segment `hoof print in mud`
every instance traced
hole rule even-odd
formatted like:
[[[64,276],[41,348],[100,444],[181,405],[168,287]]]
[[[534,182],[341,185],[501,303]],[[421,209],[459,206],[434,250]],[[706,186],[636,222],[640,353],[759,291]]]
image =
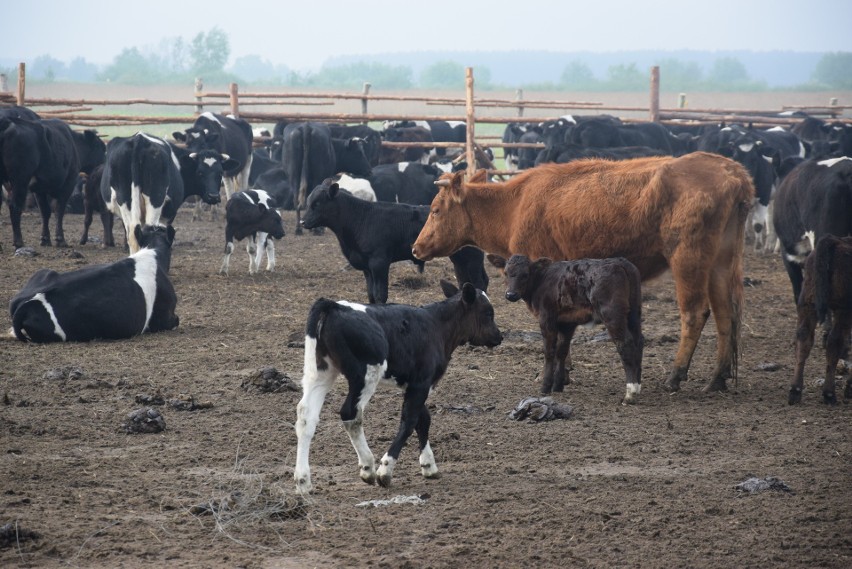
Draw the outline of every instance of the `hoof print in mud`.
[[[129,434],[156,433],[164,431],[166,427],[165,421],[161,414],[158,410],[151,408],[142,408],[134,411],[128,414],[125,422],[122,426],[125,431]]]

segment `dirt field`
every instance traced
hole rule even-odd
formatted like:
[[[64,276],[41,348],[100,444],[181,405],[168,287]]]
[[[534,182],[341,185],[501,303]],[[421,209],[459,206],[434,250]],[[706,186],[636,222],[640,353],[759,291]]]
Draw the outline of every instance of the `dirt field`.
[[[177,330],[123,341],[39,346],[0,340],[0,513],[0,524],[17,523],[19,538],[0,537],[0,566],[43,567],[406,567],[849,567],[852,563],[852,407],[824,407],[814,383],[821,373],[823,351],[817,347],[808,365],[803,405],[789,408],[785,400],[792,372],[795,311],[781,259],[746,253],[747,301],[739,382],[722,394],[700,393],[712,370],[715,330],[708,324],[682,392],[669,396],[661,386],[675,352],[680,323],[669,277],[644,286],[644,387],[637,405],[623,408],[624,375],[612,344],[591,341],[600,329],[579,332],[573,348],[573,382],[555,400],[574,406],[574,418],[543,423],[512,422],[507,415],[523,397],[537,395],[542,358],[537,325],[522,305],[505,302],[499,272],[490,268],[491,295],[505,340],[497,349],[460,347],[428,405],[433,412],[432,443],[443,478],[426,481],[419,474],[415,436],[403,451],[391,489],[365,485],[358,479],[356,457],[336,415],[346,391],[342,379],[324,407],[311,458],[316,493],[300,505],[292,481],[296,442],[293,426],[299,391],[263,392],[256,388],[258,370],[271,365],[297,383],[302,373],[304,320],[311,301],[320,296],[366,301],[363,276],[347,270],[333,235],[293,237],[293,213],[285,214],[287,235],[278,246],[279,271],[250,278],[245,253],[237,249],[229,278],[217,275],[223,244],[222,221],[191,222],[186,208],[178,216],[172,271],[181,323]],[[40,266],[62,270],[118,259],[123,253],[91,244],[62,250],[39,247],[37,215],[25,215],[25,241],[40,253],[34,258],[13,256],[6,208],[0,223],[0,298],[5,303]],[[392,268],[390,300],[418,305],[440,299],[439,278],[452,276],[446,259],[429,263],[422,277],[407,263]],[[401,397],[395,388],[383,386],[368,409],[365,429],[374,454],[382,456],[397,428]],[[128,413],[151,405],[163,413],[167,430],[156,434],[127,434],[122,426]],[[734,486],[750,477],[780,477],[793,491],[740,495]],[[182,412],[168,403],[183,394],[212,407]],[[83,216],[69,215],[65,226],[69,242],[79,237]],[[423,502],[360,506],[360,502],[419,496]],[[162,396],[166,404],[145,405],[138,396]]]

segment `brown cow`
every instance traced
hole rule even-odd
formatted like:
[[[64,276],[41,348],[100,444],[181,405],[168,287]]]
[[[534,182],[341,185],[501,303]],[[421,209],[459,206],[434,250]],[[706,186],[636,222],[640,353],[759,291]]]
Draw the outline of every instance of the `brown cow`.
[[[824,403],[833,405],[837,403],[835,391],[835,377],[838,361],[842,358],[847,358],[852,327],[852,237],[839,238],[832,235],[826,235],[819,240],[815,250],[807,258],[804,265],[803,288],[797,303],[798,323],[796,335],[796,364],[788,401],[791,405],[801,402],[804,367],[813,345],[816,324],[829,320],[830,324],[825,340],[826,359],[825,378],[822,389]],[[847,366],[844,399],[852,399],[852,375]]]
[[[533,261],[522,255],[513,255],[508,261],[496,255],[488,255],[489,262],[502,270],[506,280],[506,299],[513,302],[523,299],[530,311],[538,318],[544,343],[545,361],[541,392],[563,391],[565,381],[570,382],[566,368],[566,358],[570,363],[570,343],[578,324],[603,323],[615,344],[625,371],[627,382],[623,404],[633,403],[641,388],[641,366],[644,341],[641,330],[641,276],[633,264],[622,258],[554,262],[546,257]]]
[[[505,183],[463,183],[461,173],[443,176],[444,187],[433,200],[430,215],[413,248],[414,255],[423,260],[450,254],[467,244],[507,258],[514,254],[557,259],[624,257],[637,266],[644,281],[672,269],[681,317],[681,338],[674,364],[666,384],[673,393],[687,376],[691,359],[703,328],[712,310],[717,327],[717,365],[706,391],[726,390],[726,378],[735,377],[743,297],[742,264],[745,220],[755,195],[749,173],[738,163],[717,155],[699,152],[679,157],[642,158],[628,161],[585,160],[564,164],[545,164],[525,172]]]

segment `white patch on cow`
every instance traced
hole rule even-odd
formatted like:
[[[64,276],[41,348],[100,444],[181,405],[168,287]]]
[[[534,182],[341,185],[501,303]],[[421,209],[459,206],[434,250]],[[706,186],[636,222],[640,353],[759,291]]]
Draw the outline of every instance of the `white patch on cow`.
[[[340,300],[336,302],[343,306],[349,307],[354,310],[366,313],[366,306],[362,304],[343,300]]]
[[[145,299],[146,309],[146,316],[144,325],[140,331],[140,333],[146,332],[153,311],[156,294],[156,287],[157,265],[156,252],[152,249],[145,248],[130,256],[135,262],[134,281],[138,284],[142,291]]]
[[[141,136],[147,140],[153,143],[163,146],[167,146],[167,144],[161,139],[151,136],[140,131],[141,132],[137,132],[137,136]]]
[[[773,162],[773,158],[770,156],[761,155],[762,157],[767,163],[772,164]]]
[[[559,118],[561,118],[571,123],[576,125],[577,123],[576,119],[571,115],[570,114],[568,115],[564,115]]]
[[[200,138],[201,136],[201,134],[197,132],[192,132],[188,134],[194,138]]]
[[[437,477],[438,471],[434,455],[429,442],[428,442],[421,452],[419,460],[421,468],[421,474],[426,478],[433,478]]]
[[[448,161],[443,162],[439,161],[432,164],[441,171],[445,173],[451,173],[453,166],[452,162]]]
[[[265,237],[265,249],[267,257],[267,265],[266,270],[270,272],[274,271],[276,265],[274,241]]]
[[[753,143],[743,143],[738,145],[738,147],[741,151],[745,153],[749,152],[754,148],[755,144]]]
[[[720,129],[720,132],[731,132],[733,129],[730,127],[725,127]]]
[[[180,163],[176,155],[172,150],[171,147],[168,147],[170,157],[173,163],[179,172],[180,172],[181,168]]]
[[[209,167],[211,167],[218,162],[218,159],[210,157],[203,159],[203,163]]]
[[[381,460],[377,471],[377,475],[381,485],[384,487],[388,487],[392,481],[393,471],[397,460],[391,457],[386,453]]]
[[[226,246],[226,251],[220,269],[220,274],[227,275],[229,274],[229,265],[230,257],[233,252],[234,248],[234,244],[230,241]]]
[[[624,403],[633,403],[641,391],[641,384],[637,383],[626,383],[626,390],[624,399]]]
[[[852,160],[850,157],[843,156],[843,157],[836,158],[819,161],[817,165],[828,167],[832,167],[838,163],[844,160]]]
[[[263,190],[255,190],[257,194],[258,203],[263,204],[267,209],[271,209],[270,201],[271,203],[272,199],[269,193]]]
[[[787,132],[786,129],[780,126],[776,126],[767,130],[767,132]]]
[[[798,242],[794,244],[792,254],[784,253],[788,261],[799,264],[803,264],[809,253],[814,250],[815,242],[815,235],[813,231],[806,231],[802,236]]]
[[[800,140],[799,142],[799,157],[801,158],[805,158],[807,153],[807,150],[804,145]]]
[[[338,186],[347,190],[355,197],[365,201],[375,202],[376,198],[375,193],[369,181],[362,178],[354,178],[345,173],[338,174]]]
[[[447,121],[448,125],[452,128],[454,128],[458,126],[466,126],[466,123],[463,121]]]
[[[224,128],[225,125],[211,112],[205,112],[199,115],[215,122],[220,125]],[[205,129],[205,133],[208,133],[207,129]]]
[[[249,259],[250,263],[249,268],[249,273],[253,275],[257,272],[259,263],[259,259],[256,255],[257,249],[256,242],[257,234],[253,234],[255,235],[250,235],[247,239],[246,249],[249,255]]]
[[[768,207],[757,202],[753,210],[752,221],[752,226],[756,232],[762,231],[766,227]],[[760,229],[757,227],[760,226]]]
[[[253,127],[252,130],[253,137],[272,137],[271,132],[267,128],[263,127]]]
[[[427,121],[423,120],[416,120],[418,121],[413,121],[415,125],[416,126],[424,128],[427,130],[431,131],[431,127],[429,123]]]
[[[30,300],[38,301],[43,305],[51,320],[54,326],[54,332],[62,341],[66,341],[66,335],[59,323],[53,308],[51,304],[47,300],[44,293],[38,293]]]
[[[409,164],[409,162],[400,162],[398,165],[398,171],[402,173],[403,172],[405,171]]]

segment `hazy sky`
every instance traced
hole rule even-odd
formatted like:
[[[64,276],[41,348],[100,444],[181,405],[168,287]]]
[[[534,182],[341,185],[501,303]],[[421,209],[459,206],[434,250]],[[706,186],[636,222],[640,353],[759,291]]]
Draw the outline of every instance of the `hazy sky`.
[[[299,70],[318,68],[329,56],[388,52],[480,50],[616,51],[621,50],[733,50],[852,51],[852,0],[713,0],[704,3],[687,0],[608,0],[575,2],[555,0],[513,0],[509,2],[470,0],[308,0],[263,2],[251,0],[138,0],[131,2],[120,0],[2,0],[3,25],[0,31],[0,59],[30,61],[45,53],[66,62],[79,55],[96,64],[108,63],[125,47],[156,48],[164,38],[182,37],[186,40],[217,25],[229,35],[232,59],[252,53]]]

